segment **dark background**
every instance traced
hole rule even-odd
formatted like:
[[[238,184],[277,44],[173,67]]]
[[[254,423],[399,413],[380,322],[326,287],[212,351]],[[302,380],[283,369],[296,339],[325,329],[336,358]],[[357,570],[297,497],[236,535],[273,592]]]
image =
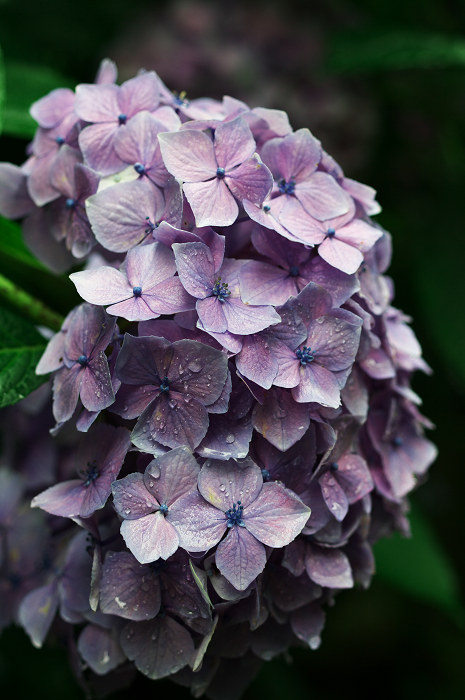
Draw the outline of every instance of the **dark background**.
[[[410,497],[414,510],[413,541],[392,540],[376,546],[378,573],[368,591],[344,591],[328,614],[320,650],[292,652],[293,663],[279,658],[265,665],[244,696],[244,700],[258,697],[327,700],[351,693],[362,700],[374,697],[452,699],[465,697],[463,587],[465,580],[464,534],[465,452],[464,430],[465,356],[465,261],[463,256],[465,191],[465,4],[457,0],[389,1],[314,0],[306,3],[278,2],[153,2],[141,0],[83,0],[58,4],[52,0],[0,0],[0,41],[6,66],[7,104],[21,89],[15,81],[20,65],[35,64],[45,75],[50,69],[66,77],[70,84],[92,81],[101,58],[109,56],[119,64],[121,81],[133,75],[140,67],[155,69],[172,90],[186,90],[189,97],[231,95],[257,105],[286,109],[294,129],[307,125],[343,167],[346,175],[376,187],[383,211],[376,219],[393,234],[394,256],[390,272],[396,283],[395,305],[413,317],[415,330],[434,376],[415,376],[414,389],[424,398],[423,411],[438,427],[428,436],[438,444],[439,456],[426,483]],[[36,652],[20,629],[10,629],[0,638],[0,686],[3,694],[45,700],[83,698],[71,674],[65,653],[51,644]],[[141,677],[131,693],[169,693],[171,698],[188,698],[188,691],[163,680],[155,685]],[[1,136],[0,159],[20,163],[24,158],[25,139]],[[35,98],[42,95],[40,80],[30,87]],[[121,700],[131,696],[128,690],[112,697]],[[57,310],[66,312],[66,295]],[[23,285],[35,292],[33,279]]]

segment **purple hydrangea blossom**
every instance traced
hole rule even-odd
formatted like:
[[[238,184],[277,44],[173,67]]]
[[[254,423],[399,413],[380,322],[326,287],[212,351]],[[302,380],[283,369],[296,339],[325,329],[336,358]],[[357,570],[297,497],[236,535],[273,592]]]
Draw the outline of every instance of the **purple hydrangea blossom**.
[[[373,543],[383,534],[397,530],[408,534],[406,497],[423,478],[437,451],[423,433],[432,424],[420,414],[410,378],[415,370],[430,371],[405,315],[392,306],[395,286],[386,274],[391,258],[391,237],[370,219],[380,211],[373,189],[350,179],[307,129],[293,130],[284,111],[250,107],[234,97],[187,99],[185,93],[171,93],[154,73],[143,73],[117,87],[115,64],[105,60],[94,84],[53,92],[31,107],[39,126],[23,166],[0,163],[0,214],[22,221],[25,242],[48,268],[61,273],[80,260],[81,267],[69,276],[85,302],[68,313],[59,332],[51,338],[35,371],[53,375],[53,396],[49,385],[4,413],[0,445],[0,596],[0,628],[17,621],[38,647],[53,629],[69,641],[73,664],[87,695],[107,693],[132,680],[137,670],[152,679],[171,677],[199,696],[238,698],[261,663],[296,645],[319,647],[326,609],[341,589],[368,585],[374,572]]]
[[[109,425],[99,424],[86,435],[76,456],[76,462],[79,479],[75,479],[54,485],[34,497],[31,503],[31,507],[39,507],[52,514],[71,518],[75,517],[88,518],[98,509],[103,508],[111,491],[111,485],[119,473],[130,444],[129,433],[125,428],[115,428]]]
[[[63,365],[56,372],[53,385],[54,396],[53,409],[55,419],[59,422],[67,421],[73,413],[79,397],[84,407],[91,411],[99,411],[109,406],[115,399],[105,351],[111,340],[115,329],[115,320],[110,320],[102,308],[84,304],[76,309],[64,334],[63,353],[62,357]],[[40,373],[46,373],[51,370],[43,363],[36,369]],[[63,339],[60,331],[58,346]]]
[[[112,267],[103,267],[75,273],[70,276],[82,298],[93,304],[109,305],[106,310],[111,315],[123,317],[130,321],[142,321],[155,318],[162,314],[171,314],[192,309],[194,301],[184,289],[179,278],[174,276],[176,268],[173,252],[161,243],[154,243],[149,245],[135,247],[129,251],[121,272]]]
[[[148,72],[125,82],[120,86],[106,83],[99,85],[79,85],[76,89],[76,97],[75,110],[78,117],[91,124],[83,129],[79,137],[79,144],[87,164],[92,168],[104,175],[115,172],[124,167],[124,163],[117,155],[115,149],[115,140],[119,127],[125,124],[136,114],[144,110],[155,111],[159,104],[159,80],[154,72]]]
[[[173,525],[177,529],[181,547],[191,552],[205,551],[218,544],[227,531],[227,536],[217,547],[215,561],[222,574],[239,590],[244,590],[265,567],[266,559],[265,545],[276,548],[285,546],[299,534],[310,514],[310,509],[293,493],[278,483],[264,483],[260,469],[251,460],[242,465],[233,461],[219,462],[212,460],[205,463],[199,475],[198,483],[199,493],[193,492],[179,501],[179,515],[173,516]]]
[[[270,305],[247,305],[241,300],[239,278],[243,262],[231,259],[227,259],[216,264],[208,247],[202,243],[173,244],[179,277],[185,288],[193,297],[197,298],[196,309],[203,329],[215,333],[223,333],[227,331],[234,334],[249,335],[262,330],[272,324],[279,323],[280,317]]]
[[[179,545],[179,539],[171,520],[182,517],[178,504],[179,499],[197,489],[197,480],[199,468],[191,453],[183,447],[179,447],[154,460],[147,466],[144,475],[137,473],[131,474],[113,484],[112,489],[115,508],[122,519],[121,532],[128,548],[141,564],[153,562],[160,558],[167,559],[176,551]]]
[[[126,410],[122,413],[129,418],[139,416],[132,434],[132,442],[141,449],[151,451],[155,442],[172,448],[188,444],[193,450],[205,436],[208,426],[208,406],[214,404],[221,394],[228,375],[227,358],[223,353],[199,342],[188,340],[182,340],[171,343],[160,337],[145,337],[135,338],[127,333],[117,364],[117,374],[122,382],[136,388],[126,396]]]
[[[239,210],[236,200],[247,200],[260,206],[272,187],[272,176],[256,153],[256,145],[249,128],[242,118],[238,118],[231,121],[220,123],[215,130],[212,139],[206,132],[188,129],[170,134],[160,134],[159,138],[163,159],[169,172],[183,181],[183,189],[195,216],[197,226],[229,226],[236,220]]]

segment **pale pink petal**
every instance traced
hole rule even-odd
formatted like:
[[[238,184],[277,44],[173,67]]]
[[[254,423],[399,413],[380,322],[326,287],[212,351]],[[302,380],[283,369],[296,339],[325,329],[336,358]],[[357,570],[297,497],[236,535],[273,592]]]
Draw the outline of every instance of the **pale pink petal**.
[[[326,237],[319,247],[318,252],[321,257],[329,264],[338,269],[348,274],[352,274],[356,272],[363,260],[363,254],[356,248],[343,242],[334,236],[332,237]]]
[[[156,513],[150,514],[136,520],[124,520],[121,526],[121,533],[129,550],[141,564],[150,563],[160,558],[166,559],[172,555],[177,550],[179,543],[178,536],[175,529],[172,524],[168,522],[163,514],[159,510]]]
[[[249,127],[242,117],[237,117],[236,119],[226,122],[221,123],[215,131],[215,154],[218,165],[229,172],[233,168],[239,165],[252,156],[256,149],[255,141]]]
[[[74,283],[79,294],[84,300],[92,304],[101,305],[113,304],[120,301],[127,299],[133,296],[133,291],[124,274],[114,268],[105,266],[100,268],[92,269],[74,273],[69,276],[72,282]]]
[[[321,221],[334,218],[344,214],[349,211],[352,205],[352,199],[342,188],[332,176],[326,173],[320,172],[316,172],[305,180],[297,183],[295,189],[295,195],[309,214]]]
[[[233,196],[222,179],[216,178],[205,182],[199,182],[187,183],[183,185],[184,192],[194,214],[197,227],[210,226],[228,226],[234,223],[237,217],[239,211],[238,206]]]
[[[171,133],[161,133],[158,137],[162,155],[166,168],[171,174],[185,182],[198,182],[215,177],[218,165],[215,157],[213,143],[210,137],[203,132],[191,129]]]
[[[275,482],[269,482],[264,484],[259,496],[248,506],[244,508],[243,517],[247,530],[253,534],[256,539],[268,546],[277,548],[285,546],[295,539],[302,530],[310,515],[310,509],[291,491],[282,484]]]

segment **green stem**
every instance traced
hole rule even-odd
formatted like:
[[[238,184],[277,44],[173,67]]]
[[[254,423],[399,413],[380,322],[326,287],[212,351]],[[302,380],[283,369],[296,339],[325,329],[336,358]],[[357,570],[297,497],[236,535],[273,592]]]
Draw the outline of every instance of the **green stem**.
[[[43,325],[53,330],[57,331],[61,328],[64,318],[49,308],[44,304],[16,285],[7,278],[0,274],[0,297],[6,299],[11,305],[19,310],[22,314],[26,316],[37,325]]]

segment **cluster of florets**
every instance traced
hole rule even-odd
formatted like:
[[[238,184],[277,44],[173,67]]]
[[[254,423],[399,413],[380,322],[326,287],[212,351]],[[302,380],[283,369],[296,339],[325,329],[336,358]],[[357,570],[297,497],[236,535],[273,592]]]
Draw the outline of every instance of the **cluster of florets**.
[[[89,684],[94,673],[111,679],[113,670],[139,671],[153,679],[167,676],[216,698],[225,683],[240,690],[261,662],[295,645],[319,646],[325,608],[339,590],[368,584],[373,572],[372,542],[395,528],[407,530],[405,498],[434,458],[435,449],[425,437],[410,378],[416,368],[429,371],[405,315],[391,306],[394,285],[384,274],[390,261],[390,236],[369,218],[379,211],[372,189],[347,178],[308,129],[292,130],[285,112],[249,106],[233,98],[191,100],[172,94],[152,71],[117,86],[114,65],[105,61],[95,84],[55,90],[30,109],[39,126],[24,166],[0,165],[0,211],[11,218],[23,218],[25,240],[40,259],[57,271],[82,263],[70,276],[84,302],[70,312],[41,359],[36,372],[53,376],[54,442],[36,417],[26,446],[12,448],[0,477],[0,522],[4,539],[2,598],[10,601],[5,619],[17,619],[38,647],[51,629],[66,630],[81,673]],[[18,506],[32,496],[33,511]],[[75,425],[78,431],[60,430],[64,424]]]

